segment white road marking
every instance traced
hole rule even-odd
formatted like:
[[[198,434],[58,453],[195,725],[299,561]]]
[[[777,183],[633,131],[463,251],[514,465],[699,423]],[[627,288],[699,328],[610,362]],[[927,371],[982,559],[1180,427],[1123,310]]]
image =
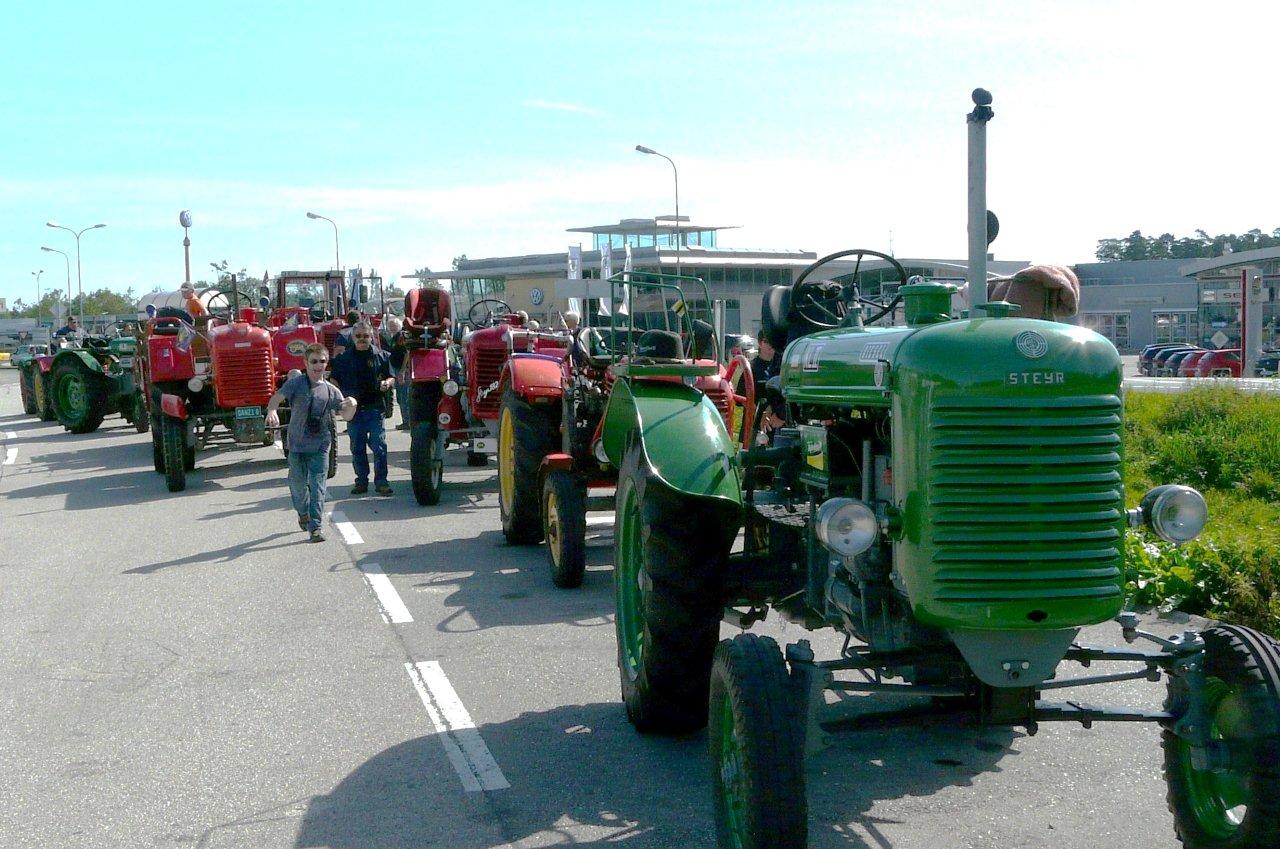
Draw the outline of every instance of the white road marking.
[[[345,515],[340,511],[334,511],[331,516],[331,521],[333,525],[340,533],[347,544],[354,545],[363,544],[364,540],[353,524],[346,519]]]
[[[8,447],[2,465],[13,465],[17,457],[17,448],[13,447]]]
[[[472,720],[437,661],[406,663],[406,669],[437,732],[448,757],[458,774],[467,792],[507,789],[510,785],[482,739]]]
[[[614,515],[602,515],[596,516],[588,515],[585,520],[586,527],[601,526],[613,526],[615,519]]]
[[[5,435],[7,439],[17,439],[17,432],[7,431]]]
[[[274,448],[278,450],[283,450],[283,446],[281,440],[277,440],[273,442]]]
[[[376,563],[362,563],[357,565],[376,595],[384,620],[394,624],[411,623],[413,619],[388,577]]]

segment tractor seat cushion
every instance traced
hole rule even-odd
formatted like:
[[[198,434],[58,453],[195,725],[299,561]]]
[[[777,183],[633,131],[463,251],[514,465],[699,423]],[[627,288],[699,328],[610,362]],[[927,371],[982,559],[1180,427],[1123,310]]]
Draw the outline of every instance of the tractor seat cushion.
[[[635,352],[637,359],[643,359],[653,361],[679,361],[683,359],[683,350],[680,337],[676,332],[662,330],[646,330],[639,338],[636,343]]]
[[[791,296],[791,287],[787,285],[776,285],[769,288],[762,297],[762,318],[760,336],[768,341],[778,351],[785,349],[788,340],[790,323],[789,319]]]
[[[439,289],[414,289],[405,295],[405,328],[416,329],[439,326],[451,322],[451,301],[449,293]]]

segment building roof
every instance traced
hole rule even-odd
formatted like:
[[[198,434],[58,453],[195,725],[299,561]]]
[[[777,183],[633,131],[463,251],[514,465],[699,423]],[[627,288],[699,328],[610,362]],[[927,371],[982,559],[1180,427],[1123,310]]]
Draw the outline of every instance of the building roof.
[[[597,234],[636,235],[669,235],[677,231],[685,232],[700,231],[715,231],[727,229],[737,229],[741,225],[710,225],[690,223],[687,216],[681,216],[677,223],[674,216],[658,216],[654,218],[630,218],[620,220],[618,224],[596,225],[572,228],[568,228],[566,232],[577,232]]]
[[[1182,266],[1179,270],[1183,275],[1192,276],[1211,271],[1222,271],[1243,266],[1255,265],[1280,260],[1280,247],[1273,247],[1246,251],[1228,253],[1218,257],[1194,260]]]

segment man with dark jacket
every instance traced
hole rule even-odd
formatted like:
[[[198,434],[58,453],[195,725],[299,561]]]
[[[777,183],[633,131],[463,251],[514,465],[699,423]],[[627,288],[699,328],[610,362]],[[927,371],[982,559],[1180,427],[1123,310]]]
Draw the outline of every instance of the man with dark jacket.
[[[367,449],[373,449],[375,491],[380,495],[390,496],[394,493],[388,482],[387,451],[383,416],[384,404],[382,393],[391,390],[395,384],[388,353],[372,347],[373,329],[369,321],[361,320],[353,326],[351,336],[354,347],[347,349],[332,362],[332,377],[344,394],[356,398],[358,408],[348,426],[355,478],[351,494],[358,495],[368,492],[369,467]]]

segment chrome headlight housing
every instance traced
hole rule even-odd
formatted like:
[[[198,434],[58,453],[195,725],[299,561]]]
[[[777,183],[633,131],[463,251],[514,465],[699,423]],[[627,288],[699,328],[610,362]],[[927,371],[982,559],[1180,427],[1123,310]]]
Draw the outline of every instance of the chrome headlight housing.
[[[840,497],[827,500],[820,505],[816,514],[815,531],[820,542],[831,551],[844,557],[853,557],[869,549],[874,543],[878,535],[878,523],[875,515],[869,506],[860,500]]]
[[[444,394],[451,397],[456,396],[459,392],[459,384],[454,379],[449,379],[444,382],[442,387]]]
[[[447,426],[451,423],[452,419],[451,415],[446,412],[440,412],[437,417],[439,424]]]
[[[1207,523],[1208,511],[1204,497],[1195,489],[1182,485],[1168,484],[1153,488],[1143,497],[1138,508],[1129,511],[1129,523],[1132,528],[1145,524],[1162,539],[1175,544],[1181,545],[1198,537]]]

